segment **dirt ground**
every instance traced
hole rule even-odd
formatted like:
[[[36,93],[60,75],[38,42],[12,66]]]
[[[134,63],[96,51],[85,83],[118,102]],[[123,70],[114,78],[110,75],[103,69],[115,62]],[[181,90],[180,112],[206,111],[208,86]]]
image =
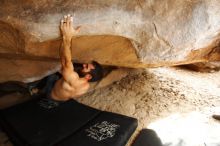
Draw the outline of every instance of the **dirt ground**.
[[[137,134],[140,129],[145,128],[151,128],[155,130],[161,138],[164,145],[174,146],[220,146],[220,122],[214,120],[210,117],[214,113],[220,113],[220,72],[210,73],[202,73],[194,72],[177,68],[160,68],[156,69],[149,69],[131,74],[125,78],[103,89],[97,90],[85,96],[78,99],[82,103],[89,105],[93,107],[122,114],[137,118],[139,122],[139,125],[137,130],[133,137]],[[132,141],[132,138],[128,144],[129,146]]]
[[[78,101],[96,108],[118,113],[137,118],[139,123],[137,130],[126,146],[130,146],[135,137],[142,128],[150,128],[155,130],[165,146],[220,146],[220,122],[216,121],[211,118],[211,114],[220,114],[220,72],[208,73],[204,73],[194,72],[178,68],[158,68],[156,69],[152,69],[140,70],[133,72],[121,80],[116,82],[109,86],[101,89],[98,89],[79,98]],[[4,134],[0,132],[0,146],[9,146],[10,144]]]

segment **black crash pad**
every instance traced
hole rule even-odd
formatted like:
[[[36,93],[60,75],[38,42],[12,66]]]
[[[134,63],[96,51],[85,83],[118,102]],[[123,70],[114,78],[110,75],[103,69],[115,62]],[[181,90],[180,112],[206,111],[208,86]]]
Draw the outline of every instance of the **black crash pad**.
[[[79,103],[73,100],[61,103],[54,102],[45,98],[46,99],[37,99],[6,109],[0,111],[0,124],[2,128],[6,132],[13,143],[17,146],[87,146],[89,145],[94,146],[124,146],[136,128],[137,126],[137,120],[133,118],[113,113],[98,110],[85,105]]]
[[[160,139],[157,135],[155,131],[150,129],[145,129],[141,130],[141,131],[135,140],[132,146],[162,146],[162,143]]]

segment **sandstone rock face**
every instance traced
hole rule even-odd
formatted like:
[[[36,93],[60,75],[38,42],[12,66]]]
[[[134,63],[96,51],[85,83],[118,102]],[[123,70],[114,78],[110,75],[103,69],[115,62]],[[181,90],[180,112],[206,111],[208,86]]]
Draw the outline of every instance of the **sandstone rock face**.
[[[36,1],[32,0],[0,0],[0,62],[2,72],[0,77],[0,81],[11,80],[9,79],[20,80],[27,80],[42,76],[59,69],[59,49],[61,42],[59,27],[60,20],[64,14],[73,14],[76,26],[80,25],[82,29],[78,36],[72,39],[73,49],[73,60],[80,62],[85,62],[95,60],[104,65],[112,65],[136,68],[166,66],[171,66],[175,65],[209,61],[220,61],[219,53],[220,25],[220,0],[214,0],[153,0],[149,1],[141,0],[110,0],[106,1],[96,0],[91,1],[85,0],[58,0],[54,1],[40,0]],[[23,72],[17,71],[22,69]]]

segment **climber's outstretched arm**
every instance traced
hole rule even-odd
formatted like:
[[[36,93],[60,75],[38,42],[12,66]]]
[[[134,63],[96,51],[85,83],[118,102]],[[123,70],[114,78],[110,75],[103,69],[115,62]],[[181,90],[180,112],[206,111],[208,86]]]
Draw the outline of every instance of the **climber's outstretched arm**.
[[[74,37],[79,31],[79,27],[76,29],[74,29],[73,24],[73,17],[69,15],[68,16],[64,16],[64,17],[61,21],[60,29],[61,29],[62,36],[63,40],[62,45],[60,49],[60,54],[62,69],[61,73],[62,73],[64,80],[65,80],[69,83],[73,76],[72,75],[74,72],[74,70],[72,62],[72,58],[71,43],[72,37]]]

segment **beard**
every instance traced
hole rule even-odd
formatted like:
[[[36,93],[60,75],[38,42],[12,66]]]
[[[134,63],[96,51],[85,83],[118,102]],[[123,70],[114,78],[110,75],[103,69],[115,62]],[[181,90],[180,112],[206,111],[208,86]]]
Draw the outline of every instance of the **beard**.
[[[78,77],[84,77],[85,75],[86,74],[82,72],[83,68],[83,64],[77,63],[73,63],[74,71],[78,73],[77,74],[80,76]]]

